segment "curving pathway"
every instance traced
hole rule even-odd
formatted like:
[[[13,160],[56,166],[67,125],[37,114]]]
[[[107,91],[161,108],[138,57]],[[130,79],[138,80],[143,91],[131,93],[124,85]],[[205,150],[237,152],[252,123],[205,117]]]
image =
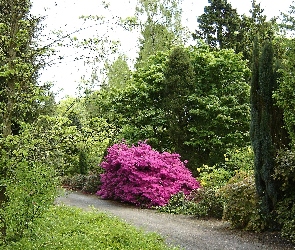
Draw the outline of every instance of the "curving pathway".
[[[150,232],[156,232],[164,237],[167,244],[181,247],[186,250],[263,250],[272,250],[277,249],[284,250],[295,249],[295,245],[289,244],[283,241],[275,234],[270,233],[264,234],[256,234],[247,232],[243,232],[229,229],[229,225],[225,222],[213,220],[203,220],[197,219],[191,216],[175,215],[160,213],[154,210],[137,208],[132,206],[113,201],[103,200],[94,195],[86,195],[79,192],[71,192],[58,198],[57,203],[81,208],[90,211],[93,207],[98,210],[113,215],[122,219],[126,222],[144,230]]]

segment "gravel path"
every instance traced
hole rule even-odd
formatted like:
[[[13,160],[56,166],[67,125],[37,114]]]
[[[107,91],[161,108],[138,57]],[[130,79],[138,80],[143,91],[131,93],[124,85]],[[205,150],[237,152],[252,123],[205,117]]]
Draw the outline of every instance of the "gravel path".
[[[86,195],[79,192],[72,192],[58,198],[57,203],[78,207],[87,210],[94,208],[120,218],[130,224],[149,232],[156,232],[163,236],[167,244],[179,246],[184,249],[189,250],[259,250],[272,250],[277,249],[284,250],[295,249],[295,246],[281,240],[279,236],[270,233],[262,234],[257,234],[229,229],[229,225],[225,222],[213,220],[203,220],[197,219],[191,216],[175,215],[160,213],[154,210],[138,208],[117,202],[99,199],[96,195]]]

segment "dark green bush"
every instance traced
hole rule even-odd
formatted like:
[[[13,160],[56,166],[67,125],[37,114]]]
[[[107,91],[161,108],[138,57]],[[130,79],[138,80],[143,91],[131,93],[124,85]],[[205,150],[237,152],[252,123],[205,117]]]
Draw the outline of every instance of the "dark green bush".
[[[73,175],[70,179],[70,188],[74,190],[82,190],[83,187],[86,180],[86,176],[81,174],[75,174],[77,175]]]

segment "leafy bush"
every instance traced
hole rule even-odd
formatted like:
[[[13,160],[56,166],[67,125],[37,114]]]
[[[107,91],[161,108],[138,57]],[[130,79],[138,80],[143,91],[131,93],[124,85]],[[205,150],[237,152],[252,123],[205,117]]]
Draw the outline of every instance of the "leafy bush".
[[[206,187],[215,189],[216,190],[221,187],[224,186],[233,175],[231,171],[229,171],[222,167],[218,167],[216,166],[210,167],[206,165],[203,165],[203,167],[198,169],[199,173],[199,177],[202,187]]]
[[[285,237],[295,243],[295,195],[294,191],[295,181],[295,152],[290,150],[282,151],[278,154],[276,161],[277,163],[275,169],[274,178],[280,182],[281,192],[281,198],[276,207],[276,211],[278,222],[281,226],[281,234]]]
[[[249,171],[253,170],[254,166],[254,154],[253,150],[251,146],[245,146],[247,147],[239,148],[229,149],[225,155],[225,164],[224,168],[228,171],[232,171],[232,172],[240,170]]]
[[[81,249],[85,250],[102,249],[139,250],[137,249],[154,250],[160,250],[177,249],[175,248],[170,248],[164,244],[163,239],[158,235],[154,233],[146,233],[127,224],[118,219],[96,211],[85,212],[77,208],[71,208],[63,206],[50,207],[49,211],[36,221],[31,231],[26,231],[25,236],[19,241],[11,242],[0,249],[11,250],[23,250],[44,249],[48,250],[65,249]]]
[[[75,175],[70,178],[70,184],[69,182],[71,189],[76,190],[82,190],[83,187],[86,180],[86,176],[81,174],[77,174]]]
[[[194,215],[199,218],[205,217],[206,218],[216,218],[221,219],[223,212],[223,202],[222,197],[217,195],[216,191],[210,188],[199,188],[199,189],[192,191],[190,195],[185,195],[182,191],[172,196],[167,204],[163,206],[158,206],[157,209],[158,211],[163,212],[174,214]]]
[[[234,228],[258,231],[265,229],[265,225],[259,212],[259,201],[257,196],[256,191],[255,183],[253,174],[249,175],[249,173],[243,171],[239,171],[221,190],[221,193],[225,200],[225,207],[223,217],[224,219],[229,221]]]
[[[40,217],[53,202],[56,194],[56,190],[57,182],[55,169],[53,163],[59,162],[59,153],[51,149],[47,142],[43,137],[46,133],[36,133],[35,130],[39,131],[40,127],[36,126],[36,124],[32,125],[23,124],[20,135],[10,136],[0,139],[0,144],[1,156],[0,160],[1,174],[1,180],[0,185],[4,194],[5,202],[1,202],[0,207],[1,231],[0,240],[5,241],[14,240],[22,237],[25,230],[29,228],[38,217]]]
[[[180,214],[189,215],[193,215],[197,212],[195,212],[197,204],[190,200],[183,192],[179,192],[179,193],[172,195],[167,204],[163,206],[160,206],[156,207],[158,211],[173,214]]]
[[[86,177],[82,190],[82,192],[88,193],[92,193],[90,194],[97,192],[97,190],[101,183],[100,176],[100,174],[96,172],[90,172]]]
[[[194,213],[195,216],[201,218],[199,217],[204,217],[221,219],[223,214],[224,205],[224,201],[222,196],[219,193],[219,189],[217,189],[210,187],[203,187],[191,193],[191,201],[193,201],[196,205]]]
[[[136,205],[149,207],[154,206],[161,206],[167,204],[171,196],[181,191],[186,195],[195,189],[199,189],[199,183],[192,176],[190,171],[186,168],[184,163],[180,159],[179,154],[171,154],[167,152],[161,153],[154,150],[144,142],[140,142],[137,146],[128,147],[124,142],[114,145],[108,149],[108,153],[105,160],[100,166],[105,169],[105,173],[101,175],[101,180],[102,184],[100,190],[96,193],[103,198],[113,199],[131,203]]]

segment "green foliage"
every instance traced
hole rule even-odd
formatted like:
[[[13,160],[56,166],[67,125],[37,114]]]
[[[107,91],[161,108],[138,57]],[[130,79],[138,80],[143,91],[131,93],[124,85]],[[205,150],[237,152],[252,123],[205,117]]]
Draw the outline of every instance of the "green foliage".
[[[295,196],[294,192],[295,178],[295,155],[294,151],[288,150],[280,151],[276,159],[276,164],[274,174],[274,178],[280,182],[281,193],[280,194],[280,200],[277,205],[275,211],[277,216],[278,222],[282,228],[281,229],[281,234],[286,237],[293,242],[295,242],[295,224],[294,220],[295,212]]]
[[[281,235],[294,243],[295,243],[295,223],[294,219],[295,213],[295,198],[293,194],[293,197],[287,197],[283,199],[279,202],[278,203],[276,208],[277,218],[278,223],[281,225]]]
[[[169,149],[177,152],[186,159],[188,158],[187,151],[183,144],[188,140],[189,140],[187,130],[190,117],[187,103],[189,95],[194,92],[195,88],[194,81],[194,71],[189,52],[185,48],[177,47],[171,51],[167,61],[164,73],[165,80],[164,81],[164,94],[161,106],[165,113],[167,121],[167,132],[174,147]]]
[[[136,13],[137,18],[140,23],[142,37],[139,41],[140,49],[138,58],[135,66],[138,69],[146,64],[149,56],[154,55],[158,52],[165,52],[170,50],[172,46],[181,44],[183,39],[183,28],[181,24],[181,17],[182,13],[180,5],[181,7],[182,0],[165,0],[161,1],[151,0],[140,0],[137,2]]]
[[[273,179],[276,152],[281,148],[288,147],[288,137],[285,131],[282,115],[282,111],[276,107],[272,96],[273,91],[277,89],[277,77],[274,68],[274,52],[272,42],[266,40],[260,56],[258,45],[255,39],[253,72],[251,88],[251,126],[250,130],[252,143],[255,157],[254,161],[254,165],[256,186],[259,197],[261,200],[261,209],[265,216],[271,213],[278,199],[279,190],[277,181]],[[273,221],[269,221],[270,225]]]
[[[40,58],[45,49],[38,49],[35,43],[37,39],[38,23],[38,19],[29,14],[31,4],[31,0],[18,0],[8,1],[0,0],[1,9],[0,18],[0,72],[0,123],[2,124],[1,135],[5,137],[12,134],[13,130],[13,126],[17,127],[19,122],[31,120],[30,119],[35,116],[46,102],[44,87],[37,84],[37,70],[41,67]]]
[[[124,86],[130,78],[131,76],[131,72],[125,58],[123,56],[119,56],[112,64],[107,66],[108,72],[107,71],[108,82],[108,86],[110,86],[114,88],[120,88]]]
[[[82,249],[86,250],[95,249],[108,249],[136,250],[140,249],[151,250],[177,249],[175,248],[170,248],[164,244],[163,239],[158,235],[154,233],[145,233],[125,223],[118,219],[96,211],[86,212],[76,208],[70,208],[63,206],[56,206],[50,208],[47,213],[38,219],[34,225],[31,231],[26,231],[25,236],[19,241],[11,242],[0,249],[13,250],[20,250],[25,249],[29,250],[38,249]]]
[[[294,103],[295,97],[294,91],[295,86],[294,73],[294,68],[292,64],[295,58],[294,49],[295,46],[294,39],[284,39],[279,45],[284,48],[283,62],[283,66],[280,70],[281,78],[280,76],[278,89],[274,92],[273,96],[275,100],[277,105],[283,110],[283,119],[285,123],[286,128],[292,144],[293,146],[295,142],[295,129],[294,125],[295,121],[295,114],[294,109],[295,101]]]
[[[195,49],[192,54],[192,58],[195,74],[195,91],[189,96],[188,107],[189,105],[190,121],[188,127],[190,139],[184,143],[192,148],[191,154],[195,157],[189,160],[199,167],[204,164],[212,166],[220,163],[224,163],[224,154],[230,149],[236,147],[245,147],[249,142],[249,132],[250,110],[249,101],[250,87],[246,80],[249,75],[249,70],[245,61],[241,60],[241,55],[237,55],[231,50],[223,50],[212,52],[206,47]]]
[[[30,228],[33,222],[45,212],[47,207],[53,203],[55,197],[57,184],[56,175],[54,164],[59,162],[59,153],[55,150],[49,147],[48,140],[45,141],[41,132],[40,127],[25,125],[24,124],[20,136],[9,136],[1,140],[1,160],[0,164],[1,168],[1,186],[5,188],[5,202],[1,202],[1,227],[2,231],[1,240],[7,241],[17,239],[21,237],[26,229]]]
[[[221,187],[225,185],[233,175],[233,172],[231,171],[226,170],[225,168],[221,167],[214,166],[210,167],[206,165],[203,165],[203,167],[198,169],[199,173],[199,179],[201,182],[202,187],[211,188],[217,190]]]
[[[214,218],[221,219],[223,214],[224,204],[224,200],[222,196],[219,193],[218,189],[217,189],[213,187],[203,187],[198,190],[192,194],[192,202],[193,200],[196,204],[195,215],[197,217]]]
[[[81,191],[85,193],[89,193],[91,194],[96,193],[101,183],[100,178],[100,174],[103,172],[101,168],[101,170],[99,173],[98,170],[94,171],[90,171],[89,173],[84,175],[80,174],[76,174],[72,176],[63,176],[61,179],[61,184],[66,188],[72,190],[76,190]]]
[[[3,216],[6,229],[5,236],[6,241],[16,240],[23,236],[25,230],[31,228],[36,219],[43,215],[46,212],[49,205],[53,204],[56,194],[57,181],[55,179],[55,172],[52,166],[49,166],[44,163],[37,162],[35,163],[30,163],[25,161],[15,163],[18,165],[13,167],[9,173],[9,179],[5,181],[6,193],[8,200],[6,204],[4,204],[4,210],[1,210],[1,217]]]
[[[235,148],[229,149],[225,155],[225,164],[224,168],[229,171],[232,172],[239,170],[248,171],[250,171],[254,169],[254,155],[253,148],[250,146],[246,146],[242,148]]]
[[[194,35],[194,39],[204,39],[205,42],[212,47],[221,49],[230,48],[235,49],[237,44],[239,43],[238,37],[239,31],[238,33],[240,22],[240,18],[238,14],[237,15],[237,10],[232,8],[231,4],[226,1],[228,0],[210,0],[207,2],[211,5],[205,6],[204,11],[202,15],[198,17],[198,29]]]
[[[185,196],[182,192],[176,194],[172,196],[167,204],[163,206],[156,207],[158,211],[172,214],[176,214],[193,215],[198,218],[214,218],[221,219],[223,214],[223,203],[224,203],[223,199],[214,188],[210,188],[204,187],[192,192],[189,196]]]
[[[183,192],[179,192],[178,194],[172,195],[169,201],[166,205],[156,207],[156,208],[159,212],[163,212],[173,214],[196,215],[197,204],[189,199]]]
[[[249,175],[249,173],[243,171],[239,171],[220,191],[220,194],[224,197],[225,201],[225,207],[223,217],[224,219],[229,221],[234,228],[244,229],[248,230],[259,231],[266,229],[265,221],[260,212],[259,207],[259,200],[256,193],[255,183],[253,174]]]
[[[235,147],[243,147],[249,143],[249,118],[250,113],[249,100],[249,86],[246,80],[250,74],[245,62],[231,50],[224,50],[213,52],[207,47],[199,48],[176,48],[168,53],[160,52],[148,59],[148,63],[134,72],[132,79],[128,82],[124,88],[112,88],[99,90],[91,95],[86,101],[90,117],[98,117],[106,121],[113,129],[113,143],[123,139],[131,143],[148,139],[151,146],[160,151],[176,152],[181,154],[183,158],[188,160],[188,167],[197,175],[196,169],[204,164],[212,166],[224,162],[224,155],[228,149]]]

